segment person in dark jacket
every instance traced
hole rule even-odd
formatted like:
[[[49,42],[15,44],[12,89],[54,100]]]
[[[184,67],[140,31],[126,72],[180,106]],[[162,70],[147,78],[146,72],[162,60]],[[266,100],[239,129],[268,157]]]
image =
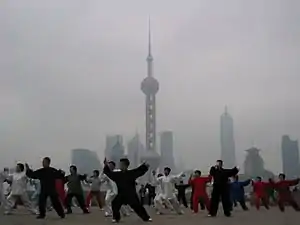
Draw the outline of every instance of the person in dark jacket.
[[[65,181],[67,184],[68,189],[67,194],[65,201],[66,206],[67,210],[67,214],[71,214],[72,212],[71,206],[73,197],[75,197],[78,203],[84,214],[88,214],[89,212],[85,204],[83,191],[81,183],[82,181],[86,180],[87,176],[86,175],[82,175],[77,173],[77,167],[73,165],[71,166],[70,167],[70,175],[69,175],[65,177]]]
[[[188,208],[188,206],[186,198],[186,189],[191,185],[187,184],[184,184],[181,180],[179,184],[175,184],[175,188],[178,190],[177,198],[178,202],[183,204],[185,208]]]
[[[33,179],[37,179],[40,180],[41,190],[40,189],[39,200],[39,215],[36,219],[44,219],[46,215],[46,206],[47,198],[50,197],[53,207],[57,213],[61,218],[65,217],[64,211],[59,199],[58,193],[57,193],[55,184],[57,179],[62,179],[64,176],[62,172],[54,168],[50,167],[51,160],[48,156],[43,159],[43,168],[34,171],[29,168],[28,164],[25,164],[26,168],[26,174],[29,178]]]
[[[239,181],[239,178],[237,174],[234,178],[233,182],[230,183],[230,192],[231,200],[233,204],[236,208],[237,204],[237,202],[241,205],[242,209],[246,211],[249,208],[246,206],[245,199],[245,194],[244,187],[249,185],[251,182],[251,180],[249,179],[245,181]]]
[[[210,175],[213,179],[213,188],[211,196],[211,206],[209,215],[213,217],[217,216],[218,207],[220,200],[221,199],[225,216],[230,217],[231,215],[231,211],[230,192],[228,183],[228,179],[238,174],[238,170],[235,166],[233,169],[224,169],[223,166],[223,161],[221,160],[217,160],[217,162],[216,166],[211,167],[210,171]]]
[[[152,220],[140,202],[139,198],[136,191],[136,179],[144,175],[148,170],[149,166],[145,163],[135,169],[129,170],[128,169],[130,162],[127,158],[122,158],[124,159],[120,159],[120,171],[111,171],[105,159],[104,163],[105,165],[103,171],[108,177],[116,183],[118,189],[118,193],[112,203],[113,217],[113,222],[119,222],[121,217],[120,214],[120,209],[122,205],[129,205],[137,214],[143,221],[152,221]]]

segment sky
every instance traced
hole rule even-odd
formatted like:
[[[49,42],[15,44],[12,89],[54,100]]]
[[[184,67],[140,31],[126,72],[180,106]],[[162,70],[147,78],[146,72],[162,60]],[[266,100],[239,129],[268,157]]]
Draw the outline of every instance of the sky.
[[[102,158],[105,146],[105,136],[109,134],[123,134],[126,143],[137,131],[143,136],[145,128],[144,123],[145,96],[140,90],[140,83],[146,75],[147,35],[149,14],[151,18],[154,74],[160,84],[160,89],[157,95],[157,125],[158,133],[164,130],[174,131],[175,157],[188,168],[206,169],[220,157],[220,117],[226,104],[234,120],[237,162],[242,167],[246,149],[254,145],[261,149],[267,168],[277,172],[281,171],[281,136],[285,133],[298,140],[300,136],[300,111],[298,86],[300,79],[300,28],[298,24],[300,17],[300,2],[296,0],[253,0],[249,1],[231,0],[162,0],[130,0],[122,1],[86,0],[43,0],[11,1],[7,0],[0,3],[0,165],[6,166],[16,161],[28,162],[39,167],[42,156],[51,156],[55,166],[62,166],[70,163],[70,150],[74,148],[87,148],[96,151]]]

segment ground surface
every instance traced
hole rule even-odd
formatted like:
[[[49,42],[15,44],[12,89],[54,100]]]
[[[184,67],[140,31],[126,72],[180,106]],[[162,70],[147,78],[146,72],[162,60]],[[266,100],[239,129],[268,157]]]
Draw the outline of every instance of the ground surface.
[[[252,208],[247,213],[237,209],[233,212],[233,217],[229,218],[224,217],[221,210],[217,218],[210,218],[206,216],[206,212],[203,211],[196,215],[187,210],[183,216],[172,215],[165,215],[159,216],[154,214],[153,209],[147,209],[150,213],[153,219],[153,223],[143,223],[134,213],[129,217],[123,218],[120,224],[129,225],[141,224],[174,225],[192,225],[196,224],[215,225],[282,225],[294,225],[299,224],[300,214],[287,207],[286,213],[282,213],[276,208],[272,208],[269,212],[263,209],[258,212]],[[0,218],[0,225],[74,225],[111,225],[111,218],[104,218],[103,213],[96,208],[92,208],[92,213],[88,215],[82,215],[78,210],[72,215],[67,216],[64,220],[59,219],[54,212],[50,212],[45,220],[36,220],[34,215],[28,215],[26,211],[20,207],[12,216],[4,216],[1,211]]]

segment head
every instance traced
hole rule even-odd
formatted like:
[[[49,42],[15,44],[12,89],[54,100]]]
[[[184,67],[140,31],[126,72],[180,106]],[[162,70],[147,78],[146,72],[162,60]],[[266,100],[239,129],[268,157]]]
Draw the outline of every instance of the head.
[[[8,174],[9,172],[9,168],[5,167],[3,171],[4,171],[5,174]]]
[[[278,174],[280,175],[278,176],[280,181],[281,181],[285,180],[285,176],[286,178],[285,174],[281,173],[282,174]]]
[[[94,178],[95,177],[99,177],[100,173],[99,170],[94,170],[93,173]]]
[[[110,161],[108,164],[108,166],[112,172],[116,167],[116,165],[114,161]]]
[[[123,158],[121,159],[120,160],[120,169],[124,171],[125,170],[127,170],[130,164],[130,162],[127,158]]]
[[[70,168],[70,173],[72,174],[76,174],[77,172],[77,167],[75,165],[71,165]]]
[[[200,177],[201,175],[201,171],[199,170],[195,170],[194,175],[196,177]]]
[[[163,176],[163,174],[159,173],[157,176],[158,178]]]
[[[183,184],[184,184],[182,180],[178,183]]]
[[[238,175],[237,175],[233,177],[233,181],[238,181],[239,179]]]
[[[261,182],[262,181],[262,177],[258,176],[257,175],[256,180],[257,182]]]
[[[45,157],[42,162],[43,167],[46,168],[50,167],[51,159],[49,157]]]
[[[20,163],[17,163],[16,168],[16,172],[18,173],[23,172],[25,168],[24,164]]]
[[[164,175],[167,176],[170,174],[171,170],[169,167],[165,167],[164,170]]]
[[[154,176],[156,175],[156,171],[154,169],[152,172],[153,177]]]
[[[223,166],[223,161],[221,160],[217,160],[216,163],[216,167],[218,168],[222,168]]]

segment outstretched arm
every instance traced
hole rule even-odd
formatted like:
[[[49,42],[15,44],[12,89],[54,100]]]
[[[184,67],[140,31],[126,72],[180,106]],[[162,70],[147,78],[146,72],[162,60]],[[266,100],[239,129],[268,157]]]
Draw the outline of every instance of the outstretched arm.
[[[130,172],[135,179],[137,179],[137,178],[142,176],[147,172],[149,167],[144,163],[138,167],[134,169],[130,170]]]
[[[26,167],[26,176],[32,179],[41,179],[43,176],[43,169],[39,169],[35,171],[34,171],[28,167],[28,164]]]
[[[117,179],[117,174],[118,172],[111,171],[111,169],[107,166],[109,165],[105,165],[103,169],[103,173],[109,178],[114,181],[118,180]]]
[[[244,181],[241,182],[241,185],[244,186],[244,187],[249,185],[251,181],[249,178],[248,180]]]
[[[285,180],[284,183],[286,186],[294,186],[298,184],[300,180],[299,181],[299,177],[298,179],[290,180]]]
[[[239,170],[235,167],[231,169],[224,169],[225,173],[228,178],[231,177],[232,177],[238,174]]]

